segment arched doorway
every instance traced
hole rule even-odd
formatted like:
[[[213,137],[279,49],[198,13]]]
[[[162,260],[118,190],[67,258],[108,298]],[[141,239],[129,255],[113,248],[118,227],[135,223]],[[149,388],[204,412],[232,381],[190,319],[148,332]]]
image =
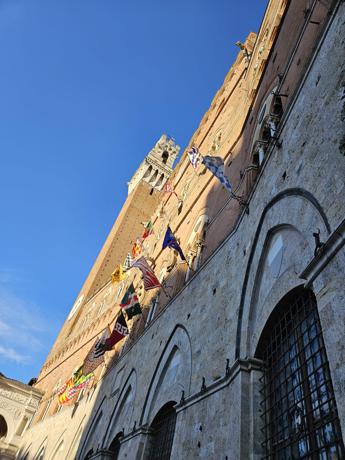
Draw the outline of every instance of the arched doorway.
[[[272,313],[262,333],[255,356],[264,362],[265,368],[261,391],[262,425],[264,435],[263,446],[265,454],[264,459],[318,459],[325,458],[340,459],[345,458],[344,447],[326,352],[315,297],[312,291],[300,287],[295,289],[282,299]]]
[[[108,450],[111,452],[111,457],[109,457],[113,460],[117,460],[120,451],[121,443],[121,439],[123,436],[123,432],[121,432],[117,434],[111,443]]]
[[[6,437],[8,429],[7,424],[5,419],[1,414],[0,416],[0,439],[2,439]]]
[[[171,401],[163,406],[156,415],[151,424],[152,436],[149,449],[149,460],[169,460],[170,458],[173,442],[176,420],[176,412],[174,408],[175,402]]]

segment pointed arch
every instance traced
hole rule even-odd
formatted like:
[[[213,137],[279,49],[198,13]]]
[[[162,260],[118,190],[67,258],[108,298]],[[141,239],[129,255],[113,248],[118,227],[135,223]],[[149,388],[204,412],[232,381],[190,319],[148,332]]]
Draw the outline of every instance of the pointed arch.
[[[173,331],[162,353],[155,370],[146,396],[143,410],[139,424],[150,424],[154,416],[163,405],[169,401],[180,401],[182,392],[183,390],[186,397],[190,392],[192,369],[192,352],[190,339],[186,329],[181,325],[177,325]]]
[[[304,204],[310,208],[312,213],[315,217],[315,220],[326,235],[330,235],[331,229],[327,216],[322,207],[313,194],[306,190],[301,188],[290,188],[279,193],[265,206],[256,229],[247,264],[243,282],[239,308],[237,327],[235,358],[240,358],[243,340],[248,322],[249,306],[250,301],[248,291],[250,279],[255,274],[254,258],[257,257],[258,241],[264,237],[270,228],[284,223],[293,225],[298,229],[300,222],[295,222],[296,218],[296,207],[300,207],[302,213]],[[292,213],[290,217],[284,214],[285,223],[281,221],[283,213],[279,213],[279,209],[278,204],[284,200],[294,198],[300,203],[295,203],[296,206],[284,207]],[[266,226],[270,226],[265,230],[264,225],[270,213],[270,221]]]
[[[103,414],[105,405],[106,397],[104,397],[99,405],[97,410],[90,424],[88,429],[85,434],[84,438],[81,443],[81,447],[78,454],[77,454],[76,458],[83,459],[87,452],[89,452],[94,446],[92,445],[94,441],[95,435],[97,434],[97,430],[103,417]]]
[[[115,436],[121,431],[131,428],[133,405],[136,397],[137,377],[136,370],[132,369],[123,386],[110,418],[110,421],[106,430],[102,443],[104,448],[108,448]]]

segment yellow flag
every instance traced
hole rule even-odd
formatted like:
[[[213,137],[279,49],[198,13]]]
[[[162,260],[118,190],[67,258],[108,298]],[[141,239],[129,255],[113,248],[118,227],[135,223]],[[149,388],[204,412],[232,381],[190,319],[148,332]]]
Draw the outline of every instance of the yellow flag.
[[[114,271],[111,275],[112,283],[119,282],[125,279],[126,276],[123,271],[123,266],[120,264]]]

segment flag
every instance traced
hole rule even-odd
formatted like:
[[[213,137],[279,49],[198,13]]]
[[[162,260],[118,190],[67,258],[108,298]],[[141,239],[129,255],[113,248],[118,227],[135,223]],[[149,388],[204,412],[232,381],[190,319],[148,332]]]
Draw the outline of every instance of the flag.
[[[67,381],[58,391],[58,399],[60,404],[65,404],[71,401],[75,393],[72,391],[74,387],[75,383],[82,375],[82,367],[83,366],[79,367]]]
[[[194,169],[197,169],[200,163],[200,155],[199,150],[197,147],[193,146],[192,148],[187,151],[190,161]]]
[[[132,248],[132,255],[133,259],[135,259],[141,254],[142,250],[142,243],[140,239],[138,237]]]
[[[143,275],[144,283],[144,288],[146,291],[152,289],[156,288],[161,287],[161,285],[151,268],[149,266],[145,258],[142,256],[137,260],[133,263],[132,267],[135,267],[140,269]]]
[[[87,386],[90,380],[94,375],[92,372],[87,375],[83,375],[81,367],[81,373],[75,374],[66,384],[66,388],[64,392],[58,395],[58,399],[60,404],[66,404],[72,400],[76,394],[78,394],[81,390]]]
[[[178,252],[182,260],[186,260],[181,248],[178,243],[176,239],[169,226],[168,226],[163,242],[162,250],[163,249],[167,248],[165,247],[170,247]]]
[[[104,362],[104,354],[106,350],[106,346],[105,345],[106,341],[109,337],[109,328],[106,328],[101,337],[97,338],[95,342],[86,357],[82,368],[83,370],[83,374],[86,375],[94,371],[98,366]]]
[[[131,283],[126,292],[120,304],[120,307],[126,312],[128,320],[129,319],[130,319],[134,316],[142,313],[142,311],[140,305],[139,300],[134,288],[133,283]]]
[[[224,174],[224,162],[222,158],[218,157],[205,156],[202,161],[202,162],[212,174],[216,176],[225,188],[231,193],[232,193],[232,187],[229,180]]]
[[[142,237],[143,240],[149,236],[153,233],[153,225],[151,221],[149,221],[144,223],[144,229],[145,229],[143,234]]]
[[[111,279],[113,283],[122,281],[126,277],[123,270],[123,266],[120,264],[114,271],[111,275]]]
[[[126,321],[122,312],[121,312],[119,316],[117,317],[115,325],[113,330],[110,336],[106,341],[105,346],[106,344],[106,349],[109,350],[113,348],[115,344],[119,342],[121,340],[128,335],[129,332]]]
[[[164,187],[165,194],[166,193],[175,193],[174,191],[174,187],[172,183],[168,182],[167,181]]]
[[[125,272],[129,270],[131,268],[132,264],[132,257],[130,253],[128,253],[125,260],[123,264],[123,272]]]

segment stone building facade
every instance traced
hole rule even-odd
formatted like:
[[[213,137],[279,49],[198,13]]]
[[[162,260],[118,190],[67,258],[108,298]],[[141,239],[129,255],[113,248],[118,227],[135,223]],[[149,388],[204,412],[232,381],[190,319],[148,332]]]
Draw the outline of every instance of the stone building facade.
[[[0,374],[0,459],[7,460],[14,460],[18,451],[18,449],[22,441],[23,434],[32,421],[42,396],[42,392],[31,385],[27,385],[15,380],[7,378],[2,374]]]
[[[338,0],[270,0],[258,34],[250,33],[186,150],[195,144],[202,154],[221,157],[238,201],[202,164],[194,171],[185,151],[173,170],[178,147],[172,142],[171,151],[158,147],[153,152],[156,175],[146,174],[153,161],[151,151],[129,185],[129,196],[39,375],[35,387],[45,393],[30,428],[25,431],[17,459],[209,459],[344,458],[345,411],[344,286],[345,271],[345,147],[345,2]],[[130,335],[106,355],[106,363],[97,370],[91,386],[69,407],[59,407],[55,391],[84,359],[95,340],[119,313],[119,303],[129,283],[134,282],[144,313],[129,322]],[[109,273],[122,260],[139,232],[138,221],[152,220],[155,232],[145,240],[143,252],[165,289],[145,292],[139,271],[133,268],[125,281],[113,284]],[[169,224],[188,259],[188,265],[169,249],[162,251],[162,239]],[[164,194],[161,186],[168,177],[176,193]],[[165,136],[159,142],[170,143]]]

